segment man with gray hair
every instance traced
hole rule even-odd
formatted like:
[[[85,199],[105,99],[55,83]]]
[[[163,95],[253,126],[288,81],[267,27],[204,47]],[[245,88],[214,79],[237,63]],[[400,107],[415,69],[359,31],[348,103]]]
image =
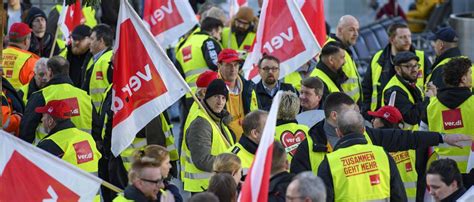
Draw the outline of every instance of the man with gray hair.
[[[360,201],[383,200],[398,201],[407,201],[405,190],[395,162],[382,147],[372,145],[364,135],[365,128],[363,116],[357,111],[352,109],[341,112],[340,118],[338,115],[336,132],[340,139],[336,144],[332,153],[328,153],[319,167],[318,174],[326,184],[327,190],[327,201],[345,201],[349,200]]]
[[[326,189],[324,183],[320,177],[316,176],[310,171],[306,171],[301,173],[297,175],[289,185],[287,189],[286,196],[286,201],[295,202],[299,201],[322,202],[326,202]]]
[[[24,103],[25,104],[26,104],[28,99],[32,93],[37,91],[43,88],[51,78],[51,73],[48,72],[47,64],[48,60],[48,58],[41,58],[35,63],[34,70],[34,79],[31,80],[28,85],[25,85],[21,87],[18,91],[19,96],[21,97]]]

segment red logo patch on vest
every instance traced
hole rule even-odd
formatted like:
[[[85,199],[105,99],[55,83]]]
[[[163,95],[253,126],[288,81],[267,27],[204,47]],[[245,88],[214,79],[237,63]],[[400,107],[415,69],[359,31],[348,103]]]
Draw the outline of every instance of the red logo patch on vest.
[[[71,114],[72,112],[71,116],[73,117],[76,116],[80,116],[80,110],[77,97],[72,97],[74,98],[70,98],[62,100],[64,102],[68,104],[71,109]]]
[[[93,160],[93,155],[91,147],[88,141],[86,140],[73,144],[76,154],[77,164],[80,164],[88,162]]]
[[[188,46],[182,49],[183,61],[186,62],[192,59],[192,46],[190,46],[192,45]]]
[[[297,130],[294,134],[292,132],[288,131],[284,131],[281,136],[280,140],[285,148],[285,151],[291,155],[292,157],[296,152],[296,150],[299,144],[306,138],[306,134],[301,130]]]
[[[96,80],[103,80],[103,72],[102,71],[98,71],[97,73],[96,71]]]
[[[13,72],[13,70],[7,70],[6,73],[6,77],[8,78],[12,78]]]
[[[423,78],[423,74],[424,76],[423,72],[423,71],[424,70],[420,69],[417,74],[417,78]]]
[[[463,128],[463,122],[461,112],[462,111],[458,108],[454,109],[453,109],[442,111],[443,126],[445,130],[460,128]]]
[[[405,164],[406,173],[407,172],[411,172],[413,170],[411,162],[409,162]]]
[[[378,174],[373,174],[375,175],[370,175],[369,178],[370,178],[370,182],[372,186],[380,184],[380,175]]]
[[[249,50],[250,52],[251,46],[250,45],[244,45],[243,49],[248,52]]]

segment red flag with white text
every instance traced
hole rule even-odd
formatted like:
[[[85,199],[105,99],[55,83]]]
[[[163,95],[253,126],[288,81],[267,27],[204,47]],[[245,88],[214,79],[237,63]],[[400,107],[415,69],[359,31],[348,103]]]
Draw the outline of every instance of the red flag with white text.
[[[92,201],[99,190],[102,180],[91,174],[83,171],[73,165],[68,163],[53,155],[1,130],[0,133],[0,201]]]
[[[83,14],[82,11],[80,0],[76,0],[76,2],[75,3],[70,5],[66,5],[66,0],[65,0],[63,4],[62,10],[59,17],[58,24],[60,27],[61,31],[63,34],[63,40],[65,40],[68,45],[70,41],[70,34],[76,26],[80,25],[85,19]]]
[[[302,13],[313,33],[317,40],[319,44],[324,44],[327,38],[326,33],[326,28],[324,12],[324,0],[296,0],[299,7]]]
[[[256,40],[251,52],[248,56],[243,67],[245,78],[257,82],[260,80],[257,64],[259,59],[265,54],[273,55],[280,59],[280,79],[293,72],[315,56],[320,51],[320,47],[306,21],[294,0],[282,0],[266,1],[264,0],[258,26]]]
[[[116,156],[131,144],[136,134],[154,118],[156,117],[189,91],[189,88],[163,50],[156,42],[149,31],[127,1],[122,0],[120,6],[113,63],[114,64],[112,98],[113,123],[112,136],[112,153]]]
[[[152,34],[161,46],[165,48],[170,45],[174,42],[176,42],[179,37],[185,34],[195,26],[199,22],[195,16],[191,6],[188,1],[174,0],[144,0],[143,20],[150,30]]]
[[[256,155],[249,170],[241,191],[238,201],[247,202],[267,201],[272,161],[273,143],[275,139],[274,138],[278,109],[281,99],[281,95],[282,91],[279,91],[274,98],[272,104],[266,123],[264,128],[262,137],[257,150]]]

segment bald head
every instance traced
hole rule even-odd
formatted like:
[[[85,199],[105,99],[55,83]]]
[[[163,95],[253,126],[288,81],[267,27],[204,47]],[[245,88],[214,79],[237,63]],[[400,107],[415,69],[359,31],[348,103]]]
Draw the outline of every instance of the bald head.
[[[340,19],[337,26],[336,35],[343,43],[346,47],[353,46],[356,42],[357,38],[359,34],[359,21],[353,16],[349,15],[345,15],[340,18]]]
[[[346,110],[341,113],[341,116],[338,117],[337,124],[337,130],[338,128],[340,134],[339,135],[343,136],[348,134],[351,133],[356,133],[361,134],[364,132],[365,128],[364,123],[364,119],[361,114],[357,111],[353,110]]]

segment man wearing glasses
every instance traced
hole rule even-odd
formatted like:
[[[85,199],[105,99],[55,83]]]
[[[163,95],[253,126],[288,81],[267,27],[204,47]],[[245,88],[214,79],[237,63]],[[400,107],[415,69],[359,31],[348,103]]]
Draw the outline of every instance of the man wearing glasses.
[[[123,193],[119,194],[114,200],[115,201],[156,201],[160,200],[157,197],[160,189],[164,188],[163,179],[160,168],[158,163],[155,159],[147,157],[143,157],[133,162],[132,167],[129,173],[129,181],[131,184],[126,187]]]
[[[394,106],[399,109],[403,117],[404,123],[404,129],[411,130],[417,129],[421,119],[421,114],[429,99],[424,99],[422,90],[417,85],[417,80],[420,66],[419,63],[420,58],[410,51],[405,51],[397,54],[394,59],[394,64],[396,73],[389,81],[382,92],[382,106],[388,105],[392,92],[396,92],[396,97]],[[436,87],[430,85],[425,93],[425,97],[431,97],[436,95]]]
[[[257,95],[257,100],[259,104],[259,108],[262,110],[269,111],[272,103],[273,98],[279,90],[288,91],[292,92],[297,93],[295,89],[291,84],[283,83],[278,80],[280,72],[280,63],[279,59],[271,55],[264,55],[258,63],[259,70],[259,74],[261,78],[260,82],[256,86],[255,91]]]

